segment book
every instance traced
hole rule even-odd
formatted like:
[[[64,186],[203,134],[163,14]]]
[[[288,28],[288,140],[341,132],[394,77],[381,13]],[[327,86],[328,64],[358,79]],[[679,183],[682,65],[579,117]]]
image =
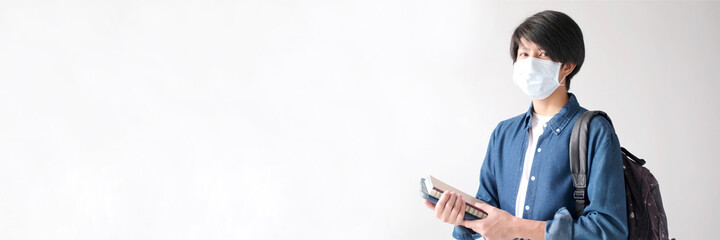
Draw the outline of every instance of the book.
[[[448,191],[459,193],[462,197],[465,202],[465,214],[464,219],[469,220],[473,220],[482,219],[487,217],[487,213],[480,209],[475,206],[474,207],[475,203],[482,202],[482,201],[463,192],[429,175],[428,178],[421,178],[420,182],[421,186],[421,196],[425,199],[436,205],[443,192]]]

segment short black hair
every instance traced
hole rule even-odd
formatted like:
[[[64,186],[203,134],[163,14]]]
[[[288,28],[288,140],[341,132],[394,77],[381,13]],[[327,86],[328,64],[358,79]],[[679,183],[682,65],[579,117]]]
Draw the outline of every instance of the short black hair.
[[[528,18],[515,29],[512,36],[510,50],[513,63],[517,60],[518,47],[521,43],[520,39],[523,38],[536,44],[547,53],[553,61],[563,63],[575,63],[576,67],[566,78],[565,83],[566,89],[569,90],[571,78],[579,71],[584,61],[585,51],[583,36],[581,30],[575,21],[567,15],[557,11],[547,10],[535,14]]]

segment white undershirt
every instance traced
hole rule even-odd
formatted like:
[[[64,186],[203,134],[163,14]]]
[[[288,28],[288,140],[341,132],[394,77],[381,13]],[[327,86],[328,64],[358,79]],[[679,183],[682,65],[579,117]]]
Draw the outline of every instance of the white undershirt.
[[[525,205],[526,195],[529,181],[535,181],[535,177],[530,175],[534,157],[536,150],[538,139],[543,133],[547,123],[553,116],[542,116],[538,115],[533,112],[532,117],[532,122],[528,138],[528,147],[526,151],[523,167],[523,170],[516,200],[515,216],[521,218],[525,209],[530,207]]]

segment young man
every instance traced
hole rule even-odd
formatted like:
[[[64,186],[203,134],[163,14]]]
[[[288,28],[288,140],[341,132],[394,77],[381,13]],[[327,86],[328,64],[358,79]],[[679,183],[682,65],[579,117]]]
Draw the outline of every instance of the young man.
[[[513,82],[533,100],[527,112],[499,123],[491,136],[480,174],[480,183],[476,198],[488,203],[476,205],[488,213],[487,219],[471,221],[463,220],[464,203],[457,193],[445,192],[435,206],[426,201],[426,205],[434,211],[437,218],[456,226],[452,236],[458,239],[474,239],[482,236],[490,240],[519,238],[538,239],[627,239],[626,201],[620,144],[612,126],[607,119],[600,117],[593,118],[589,127],[587,204],[582,215],[575,218],[570,214],[575,211],[574,189],[570,172],[568,149],[571,132],[576,119],[587,110],[579,105],[575,95],[568,92],[571,80],[583,64],[585,52],[582,33],[579,27],[569,16],[557,11],[543,11],[528,18],[515,29],[511,41],[511,55],[514,63]]]

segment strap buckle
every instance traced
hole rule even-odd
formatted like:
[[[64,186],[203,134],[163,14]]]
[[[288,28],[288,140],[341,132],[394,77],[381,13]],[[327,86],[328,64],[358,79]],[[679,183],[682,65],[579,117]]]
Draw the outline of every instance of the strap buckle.
[[[585,197],[585,193],[584,189],[580,189],[582,190],[575,190],[573,195],[575,200],[583,200]]]

